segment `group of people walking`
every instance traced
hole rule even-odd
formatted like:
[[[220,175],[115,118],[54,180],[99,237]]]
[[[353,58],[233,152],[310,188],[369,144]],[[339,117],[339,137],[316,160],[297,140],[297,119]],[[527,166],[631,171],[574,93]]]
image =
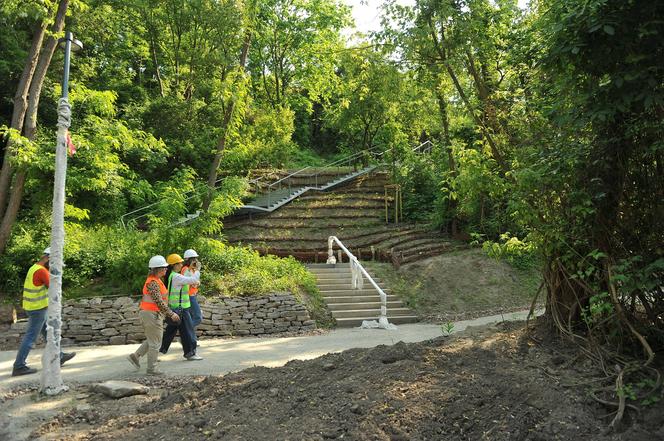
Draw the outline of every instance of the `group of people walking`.
[[[141,367],[140,359],[147,354],[146,374],[159,376],[163,373],[156,368],[159,353],[166,354],[175,336],[179,331],[184,357],[190,361],[203,360],[197,353],[197,345],[196,328],[202,320],[201,309],[196,299],[200,282],[200,265],[199,256],[195,250],[189,249],[184,252],[184,258],[177,254],[171,254],[166,258],[159,255],[151,257],[148,264],[149,273],[143,287],[139,316],[144,328],[146,339],[136,351],[128,355],[128,360],[138,371]],[[165,318],[166,328],[162,327]]]
[[[159,353],[166,354],[175,336],[179,333],[185,359],[190,361],[203,360],[197,353],[196,327],[201,323],[202,315],[197,299],[200,282],[200,270],[201,266],[198,253],[192,249],[184,251],[184,258],[177,254],[171,254],[166,258],[160,255],[154,256],[148,262],[149,273],[143,287],[139,315],[145,333],[146,339],[135,352],[126,357],[137,370],[141,367],[140,358],[147,355],[147,374],[152,375],[162,374],[156,367]],[[46,248],[40,260],[29,269],[25,279],[23,293],[23,306],[28,317],[27,330],[21,342],[13,367],[12,377],[34,373],[38,370],[27,366],[26,360],[40,333],[46,338],[46,326],[48,305],[49,269],[50,248]],[[75,356],[75,352],[68,353],[60,352],[61,365]]]

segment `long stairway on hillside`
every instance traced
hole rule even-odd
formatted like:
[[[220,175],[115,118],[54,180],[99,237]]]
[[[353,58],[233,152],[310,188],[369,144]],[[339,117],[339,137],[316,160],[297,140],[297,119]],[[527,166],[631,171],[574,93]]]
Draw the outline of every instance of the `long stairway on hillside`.
[[[360,326],[364,320],[379,320],[381,302],[379,294],[365,277],[362,290],[353,289],[351,285],[351,273],[350,264],[346,263],[338,264],[308,264],[307,268],[317,277],[317,285],[326,303],[339,327],[349,327]],[[387,315],[389,323],[398,324],[418,322],[418,318],[412,310],[406,307],[396,295],[390,294],[389,290],[382,288],[380,279],[373,279],[387,295]]]
[[[324,262],[327,258],[327,238],[333,235],[339,237],[358,258],[391,262],[398,266],[450,251],[462,245],[425,225],[393,224],[393,197],[386,193],[386,187],[390,182],[386,172],[372,171],[327,191],[303,195],[273,212],[254,218],[241,217],[225,221],[225,234],[228,241],[233,244],[250,245],[261,253],[282,256],[293,256],[299,260],[307,262]],[[387,204],[390,223],[385,222]]]

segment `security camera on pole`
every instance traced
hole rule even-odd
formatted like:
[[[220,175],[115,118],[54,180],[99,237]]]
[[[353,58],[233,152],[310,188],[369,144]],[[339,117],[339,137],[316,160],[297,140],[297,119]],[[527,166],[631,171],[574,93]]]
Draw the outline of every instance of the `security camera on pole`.
[[[82,43],[74,39],[71,32],[66,32],[65,37],[60,40],[60,47],[64,47],[64,73],[62,87],[62,95],[58,102],[58,126],[56,152],[52,220],[52,228],[50,250],[50,281],[48,293],[49,297],[47,327],[47,341],[42,360],[41,392],[51,396],[69,389],[62,381],[60,366],[61,314],[62,307],[61,300],[64,236],[64,212],[65,186],[67,163],[67,135],[70,124],[71,110],[68,100],[68,87],[71,50],[82,49]]]

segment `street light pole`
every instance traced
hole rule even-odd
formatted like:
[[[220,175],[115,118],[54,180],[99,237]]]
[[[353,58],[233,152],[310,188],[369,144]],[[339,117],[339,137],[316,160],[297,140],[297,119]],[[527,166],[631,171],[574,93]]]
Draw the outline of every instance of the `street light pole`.
[[[66,32],[65,37],[59,40],[60,46],[64,48],[64,73],[62,85],[62,95],[58,102],[58,125],[56,151],[52,217],[51,250],[49,264],[50,280],[48,294],[49,298],[47,327],[47,341],[42,359],[41,392],[51,396],[68,390],[67,386],[63,383],[60,368],[60,357],[62,294],[62,280],[64,233],[64,210],[67,157],[66,138],[71,116],[71,108],[68,101],[68,88],[71,50],[82,49],[82,45],[78,40],[74,40],[72,32]]]

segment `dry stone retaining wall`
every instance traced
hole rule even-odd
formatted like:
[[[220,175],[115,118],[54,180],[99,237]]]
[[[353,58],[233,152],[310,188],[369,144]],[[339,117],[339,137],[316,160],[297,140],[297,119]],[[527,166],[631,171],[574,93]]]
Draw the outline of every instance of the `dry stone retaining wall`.
[[[199,295],[203,319],[198,328],[198,336],[245,336],[313,330],[316,323],[311,319],[307,310],[289,293],[275,293],[265,296],[207,299]],[[66,301],[63,308],[62,345],[100,345],[134,343],[142,342],[144,338],[143,328],[138,317],[138,300],[127,297],[112,299],[97,298]],[[0,331],[0,346],[6,349],[18,347],[27,325],[27,321],[22,321],[9,325],[4,325]]]

